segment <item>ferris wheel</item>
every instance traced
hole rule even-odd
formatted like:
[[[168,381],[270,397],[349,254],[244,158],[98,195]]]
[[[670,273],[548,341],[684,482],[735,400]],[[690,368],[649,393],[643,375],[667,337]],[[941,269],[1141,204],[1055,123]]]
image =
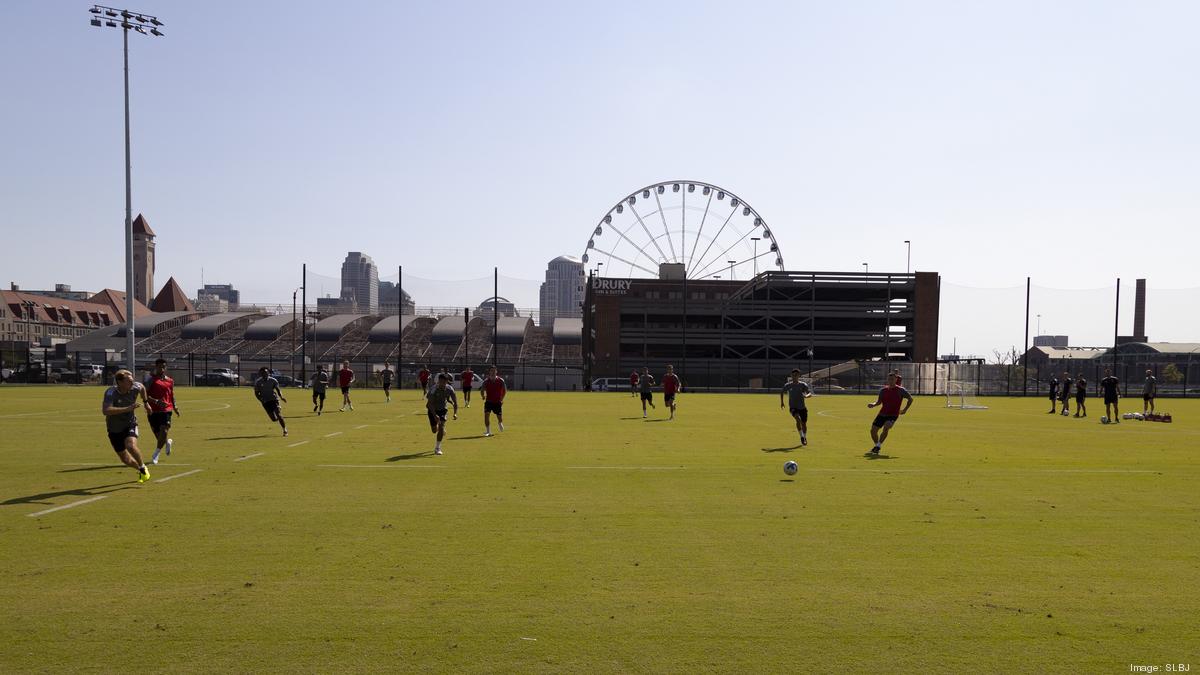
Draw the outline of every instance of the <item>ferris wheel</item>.
[[[784,264],[778,243],[764,219],[745,201],[724,188],[703,182],[681,180],[653,184],[631,193],[612,206],[595,227],[587,243],[582,259],[597,275],[627,277],[659,277],[659,265],[670,263],[682,264],[688,279],[718,278],[747,279],[759,272],[771,269],[783,271]]]

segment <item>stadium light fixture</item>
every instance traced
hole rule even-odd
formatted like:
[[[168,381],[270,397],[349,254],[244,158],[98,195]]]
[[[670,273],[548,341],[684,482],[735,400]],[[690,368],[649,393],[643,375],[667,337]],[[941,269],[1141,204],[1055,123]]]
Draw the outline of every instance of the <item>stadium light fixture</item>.
[[[124,66],[125,156],[126,217],[125,222],[126,284],[126,354],[127,366],[130,371],[136,372],[135,335],[135,289],[133,256],[131,166],[130,153],[129,78],[128,36],[131,28],[142,34],[147,34],[143,26],[131,24],[129,20],[133,17],[142,22],[149,20],[155,27],[164,25],[154,16],[99,5],[95,5],[87,11],[91,14],[90,25],[101,28],[101,23],[97,17],[102,13],[112,19],[119,16],[123,19],[119,24],[114,20],[106,20],[103,26],[113,28],[120,26],[122,30]],[[151,33],[158,37],[162,36],[161,31],[155,30]]]
[[[906,274],[911,273],[911,240],[903,240],[907,247],[906,264]]]

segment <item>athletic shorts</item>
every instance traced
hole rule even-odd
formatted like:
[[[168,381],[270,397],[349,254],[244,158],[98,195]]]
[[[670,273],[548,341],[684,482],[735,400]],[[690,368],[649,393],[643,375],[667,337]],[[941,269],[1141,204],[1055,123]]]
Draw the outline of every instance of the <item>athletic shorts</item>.
[[[652,392],[641,392],[641,401],[652,402],[653,395]]]
[[[262,406],[272,420],[275,420],[277,416],[281,414],[280,406],[278,400],[261,401]]]
[[[350,391],[350,387],[349,386],[345,386],[340,388],[343,395],[348,395]]]
[[[872,426],[878,428],[882,427],[889,422],[894,423],[898,421],[898,415],[884,415],[880,414],[875,419]]]
[[[326,390],[315,390],[312,392],[312,396],[314,403],[318,401],[324,402],[326,398]]]
[[[1152,394],[1144,394],[1143,397],[1144,402],[1149,402],[1154,400],[1155,396]]]
[[[793,417],[799,417],[802,422],[807,423],[808,413],[806,406],[801,408],[790,408],[790,412]]]
[[[1063,394],[1059,396],[1059,400],[1065,403],[1069,401],[1069,394],[1068,394],[1063,393],[1065,394]]]
[[[502,415],[502,402],[491,402],[489,401],[484,403],[484,411],[488,413],[492,413],[498,415]]]
[[[1107,405],[1117,405],[1119,397],[1106,395],[1104,397],[1104,403]]]
[[[668,394],[664,394],[663,400],[666,405],[670,405],[674,400],[677,394],[673,393]]]
[[[125,439],[130,437],[134,438],[138,438],[138,429],[136,425],[126,430],[119,432],[112,432],[108,433],[110,444],[115,452],[120,453],[125,451]]]
[[[153,432],[156,434],[162,429],[170,430],[171,422],[172,412],[151,412],[148,417],[148,421]]]
[[[472,386],[469,385],[464,383],[462,387],[462,391],[465,393],[473,391],[472,390]]]
[[[427,416],[432,427],[436,427],[438,421],[445,422],[447,418],[448,409],[442,409],[435,411],[427,410]]]
[[[1085,393],[1077,393],[1076,396],[1076,401],[1077,403],[1081,403],[1085,401],[1087,397]]]
[[[390,390],[391,386],[392,388],[392,383],[390,382],[385,382],[381,385],[385,391]]]
[[[1049,396],[1049,400],[1053,401],[1057,401],[1059,398],[1058,394],[1055,392],[1056,393],[1051,393]]]

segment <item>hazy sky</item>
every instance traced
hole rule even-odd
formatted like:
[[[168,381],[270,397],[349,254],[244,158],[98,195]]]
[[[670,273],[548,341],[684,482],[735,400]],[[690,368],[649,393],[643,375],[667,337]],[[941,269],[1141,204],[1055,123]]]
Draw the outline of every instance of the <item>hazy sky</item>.
[[[708,181],[738,192],[771,224],[790,269],[904,271],[904,239],[911,239],[914,269],[939,271],[948,287],[1022,287],[1027,275],[1042,287],[1104,289],[1033,309],[1078,343],[1110,341],[1112,280],[1148,277],[1152,288],[1197,288],[1193,262],[1200,240],[1200,90],[1195,85],[1200,4],[1192,2],[756,2],[460,3],[144,2],[130,8],[162,17],[166,38],[131,35],[134,209],[147,215],[158,236],[158,284],[173,274],[191,294],[201,281],[234,283],[248,300],[290,299],[301,265],[334,277],[347,250],[364,250],[390,275],[399,263],[416,278],[461,279],[489,276],[494,264],[508,277],[538,279],[553,256],[582,253],[589,232],[614,202],[647,183],[680,178]],[[2,281],[43,288],[60,281],[85,289],[122,286],[124,197],[120,30],[91,28],[87,2],[8,0],[0,72]],[[995,327],[984,319],[994,293],[943,293],[942,352],[955,334],[962,354],[1022,342],[1022,290],[1000,292],[1012,320]],[[1200,321],[1167,313],[1161,303],[1150,307],[1152,338],[1200,340]],[[515,284],[506,294],[520,305],[536,305],[536,284]],[[418,296],[422,306],[460,303]]]

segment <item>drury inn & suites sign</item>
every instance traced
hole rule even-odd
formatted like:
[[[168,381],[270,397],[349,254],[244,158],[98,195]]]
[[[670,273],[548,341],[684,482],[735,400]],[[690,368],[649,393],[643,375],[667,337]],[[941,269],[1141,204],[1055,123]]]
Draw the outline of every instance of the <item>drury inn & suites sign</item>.
[[[632,280],[626,279],[613,279],[594,277],[592,279],[592,288],[598,295],[623,295],[628,292],[632,284]]]

